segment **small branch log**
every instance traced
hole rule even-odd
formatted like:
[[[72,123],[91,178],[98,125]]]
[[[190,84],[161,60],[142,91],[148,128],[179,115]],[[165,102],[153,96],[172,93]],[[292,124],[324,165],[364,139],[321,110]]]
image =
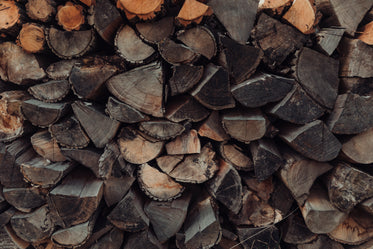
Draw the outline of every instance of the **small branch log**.
[[[231,164],[238,170],[246,171],[250,171],[253,170],[253,163],[249,156],[247,152],[246,152],[240,147],[235,144],[225,142],[220,145],[220,153],[224,160]]]
[[[190,48],[182,44],[177,43],[172,40],[168,38],[167,38],[158,43],[158,50],[163,59],[167,61],[169,63],[174,65],[187,64],[192,63],[198,60],[200,56],[201,55],[195,52]]]
[[[173,73],[171,79],[170,77],[169,83],[171,94],[171,96],[173,96],[181,94],[186,92],[192,89],[201,79],[203,75],[203,66],[183,65],[179,65],[181,66],[172,66]]]
[[[373,137],[373,128],[370,128],[370,129],[366,131],[354,136],[348,140],[344,143],[343,142],[342,148],[343,156],[347,158],[350,162],[356,163],[367,164],[373,163],[373,156],[371,152],[371,149],[373,149],[373,145],[372,141]]]
[[[196,0],[186,0],[184,3],[177,16],[176,19],[181,25],[186,26],[187,26],[193,23],[197,24],[201,23],[202,20],[204,16],[210,16],[213,12],[208,6]]]
[[[192,129],[177,137],[172,141],[166,144],[166,146],[167,154],[172,155],[191,154],[200,153],[201,147],[200,141],[198,137],[198,134],[196,130]]]
[[[149,0],[141,1],[141,2],[134,0],[118,0],[117,4],[117,8],[121,9],[125,12],[126,16],[130,21],[136,17],[137,17],[142,20],[148,20],[153,19],[157,16],[155,15],[162,10],[162,5],[164,4],[164,0],[155,0],[157,1]]]
[[[14,216],[17,211],[14,207],[11,207],[7,209],[0,214],[0,227],[2,228],[8,224],[9,226],[10,219]]]
[[[98,174],[100,178],[107,179],[114,173],[113,170],[118,158],[120,155],[119,147],[115,141],[112,141],[106,145],[104,151],[100,157],[99,159],[98,170]]]
[[[27,188],[4,188],[3,191],[4,197],[6,201],[18,210],[22,212],[30,212],[34,209],[39,207],[45,204],[46,202],[45,193],[40,189],[33,187],[29,187]]]
[[[183,95],[169,101],[166,107],[165,117],[171,121],[175,122],[179,122],[189,120],[193,122],[197,122],[201,121],[206,118],[210,114],[209,110],[204,107],[197,101],[192,97],[185,95]]]
[[[362,34],[358,36],[358,39],[369,45],[373,45],[373,21],[365,25],[362,29]]]
[[[145,134],[160,140],[166,140],[174,138],[180,135],[184,132],[185,128],[183,125],[176,123],[173,122],[160,120],[161,121],[149,121],[141,122],[139,127],[140,131],[144,132]]]
[[[201,136],[209,138],[215,141],[221,142],[229,139],[229,137],[224,130],[222,126],[221,118],[218,111],[213,111],[210,115],[202,124],[199,128],[197,133]]]
[[[83,149],[76,149],[62,148],[61,151],[64,156],[75,161],[84,166],[88,168],[94,173],[97,178],[100,178],[99,171],[99,160],[101,155],[101,151],[98,150],[94,148],[94,149],[89,148]]]
[[[56,19],[57,20],[59,25],[60,25],[67,31],[79,30],[84,23],[85,22],[85,18],[83,12],[83,8],[81,5],[73,4],[72,2],[68,1],[64,6],[60,5],[57,12]]]
[[[40,25],[33,23],[27,23],[23,25],[17,38],[17,45],[21,46],[26,52],[33,53],[38,53],[43,52],[46,48],[46,41],[44,31],[45,33],[44,28]]]
[[[324,28],[320,30],[321,31],[316,34],[317,44],[318,50],[329,56],[331,56],[337,47],[342,38],[345,31],[345,27],[330,27],[328,28]]]
[[[51,20],[55,13],[56,12],[55,7],[55,2],[50,0],[31,0],[27,2],[26,7],[26,12],[29,17],[34,20],[40,21],[45,23],[51,21]]]
[[[167,174],[171,174],[170,173],[179,163],[183,161],[184,157],[184,155],[171,155],[173,156],[168,155],[166,156],[157,157],[156,160],[157,164],[161,170]]]
[[[28,92],[35,98],[39,100],[44,102],[51,103],[60,101],[65,97],[67,96],[70,90],[70,86],[68,81],[64,80],[53,80],[46,83],[39,84],[32,86],[28,88]]]
[[[310,34],[315,32],[314,28],[317,24],[320,18],[317,16],[316,12],[316,8],[314,4],[314,0],[298,0],[293,2],[293,3],[289,9],[284,15],[283,18],[286,20],[300,31],[305,34]]]
[[[113,97],[109,97],[108,102],[106,106],[106,112],[110,117],[123,123],[135,123],[143,121],[147,121],[149,118],[145,115],[132,107],[131,106],[121,102]]]
[[[136,178],[129,176],[122,176],[118,178],[116,177],[112,177],[104,181],[104,193],[103,193],[105,201],[108,207],[110,207],[117,203],[121,201],[131,187]]]
[[[174,31],[174,25],[173,18],[171,17],[165,17],[157,21],[148,23],[136,23],[136,28],[139,33],[141,38],[145,41],[149,43],[156,44],[160,42],[165,39],[169,38],[173,33]]]
[[[280,233],[278,229],[274,226],[270,226],[269,228],[237,228],[237,231],[241,245],[244,249],[259,248],[264,247],[262,246],[267,246],[267,248],[279,248],[280,238]]]
[[[80,63],[80,60],[76,59],[72,59],[68,60],[61,60],[54,63],[50,64],[46,70],[48,77],[54,80],[67,80],[69,76],[73,66],[77,63]]]

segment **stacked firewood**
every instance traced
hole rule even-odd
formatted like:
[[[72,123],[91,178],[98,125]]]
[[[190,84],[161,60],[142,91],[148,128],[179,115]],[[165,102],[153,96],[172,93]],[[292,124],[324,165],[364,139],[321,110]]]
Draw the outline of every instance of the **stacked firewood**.
[[[373,247],[373,0],[207,0],[75,0],[0,0],[0,225],[19,248],[52,249],[74,248],[87,249],[199,248],[290,249],[365,249]]]

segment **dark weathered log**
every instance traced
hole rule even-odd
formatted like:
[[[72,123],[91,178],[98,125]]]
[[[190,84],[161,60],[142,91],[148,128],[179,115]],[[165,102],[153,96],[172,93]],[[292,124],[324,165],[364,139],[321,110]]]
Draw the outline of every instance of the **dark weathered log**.
[[[173,34],[174,30],[173,18],[171,17],[165,17],[157,21],[149,23],[136,23],[136,28],[139,33],[141,38],[147,42],[154,44],[158,43],[165,39],[169,37]]]
[[[97,108],[89,103],[84,103],[80,101],[77,101],[72,104],[72,108],[76,117],[90,138],[97,148],[103,148],[109,141],[113,139],[121,123],[115,120],[114,120],[107,116]]]
[[[106,84],[109,90],[115,97],[138,110],[156,117],[163,117],[163,73],[161,63],[150,63],[152,64],[145,65],[115,76],[108,80]]]
[[[264,54],[264,60],[269,66],[273,68],[278,66],[284,62],[288,55],[292,53],[296,50],[302,48],[304,43],[306,42],[306,37],[301,33],[295,29],[288,25],[284,24],[277,20],[270,17],[266,14],[262,13],[259,17],[257,24],[252,32],[252,36],[257,46],[263,50]]]
[[[289,213],[291,209],[294,202],[294,198],[293,198],[291,193],[284,183],[280,180],[277,178],[272,178],[274,187],[273,186],[273,191],[270,197],[269,202],[270,205],[281,212],[281,214],[285,215]]]
[[[176,18],[177,22],[184,26],[188,26],[190,24],[194,23],[198,24],[202,21],[204,16],[210,16],[213,12],[208,6],[196,0],[186,0]]]
[[[52,137],[61,145],[70,148],[83,148],[88,145],[90,141],[88,137],[82,129],[78,121],[74,116],[71,116],[57,123],[50,126],[49,131]]]
[[[107,179],[112,175],[115,175],[115,172],[113,172],[113,169],[115,169],[115,164],[117,164],[117,160],[120,155],[119,147],[117,143],[114,141],[112,141],[106,145],[104,151],[100,157],[98,161],[99,161],[98,168],[98,174],[100,178]]]
[[[149,20],[155,18],[157,13],[161,11],[164,0],[155,0],[157,1],[148,0],[140,2],[133,0],[125,1],[127,0],[119,0],[117,3],[117,8],[121,9],[125,12],[126,16],[129,20],[131,20],[137,17],[138,18],[142,20]]]
[[[178,164],[183,161],[184,157],[184,155],[168,155],[164,156],[158,157],[156,159],[157,164],[161,170],[167,174],[169,174],[176,166]]]
[[[71,59],[76,57],[80,57],[89,52],[94,47],[95,41],[95,34],[93,29],[89,30],[81,31],[65,31],[59,30],[53,27],[51,27],[47,32],[47,42],[49,47],[55,55],[63,59]]]
[[[33,125],[41,127],[47,127],[55,123],[62,117],[70,110],[70,105],[67,103],[47,103],[34,99],[30,99],[23,102],[21,108],[22,113],[25,118],[30,121]]]
[[[243,174],[242,179],[249,189],[255,192],[255,193],[260,199],[264,201],[268,201],[270,198],[274,190],[274,186],[273,179],[274,178],[270,177],[265,180],[261,181],[256,178],[252,177],[244,176]]]
[[[176,123],[168,121],[158,120],[160,121],[149,121],[141,122],[139,127],[140,131],[141,131],[150,136],[160,140],[167,140],[175,137],[180,135],[184,132],[185,128],[183,125]]]
[[[372,139],[373,137],[373,128],[370,128],[370,129],[366,131],[354,136],[348,140],[344,143],[343,142],[342,148],[343,156],[349,161],[355,163],[368,164],[373,163],[373,156],[371,152],[373,147]]]
[[[172,40],[168,38],[165,39],[158,43],[158,50],[163,59],[165,60],[169,63],[174,65],[187,64],[192,63],[198,59],[200,55],[196,52],[194,51],[190,48],[182,44],[177,43]]]
[[[81,61],[77,59],[71,59],[69,60],[63,60],[50,64],[46,70],[46,72],[49,78],[56,80],[67,80],[73,67],[76,63],[80,63]]]
[[[70,90],[70,86],[67,80],[53,80],[46,83],[39,84],[32,86],[28,88],[28,92],[35,98],[41,101],[49,103],[56,102],[57,102],[63,99],[68,94]]]
[[[133,234],[129,236],[127,241],[123,248],[124,249],[140,249],[144,248],[155,249],[165,249],[167,248],[167,244],[163,245],[159,242],[151,230],[146,230],[141,232]]]
[[[221,142],[229,139],[229,137],[224,130],[222,126],[221,118],[218,111],[213,111],[211,114],[198,129],[198,134],[201,136],[209,138],[216,141]]]
[[[45,194],[47,194],[42,192],[44,191],[34,187],[30,187],[26,188],[4,188],[3,191],[4,197],[7,202],[17,209],[22,212],[31,212],[33,208],[37,208],[41,206],[46,203]]]
[[[112,177],[104,181],[104,193],[103,193],[105,201],[108,207],[110,207],[122,200],[123,197],[125,196],[135,180],[135,178],[130,176],[123,176],[119,177]]]
[[[20,168],[21,172],[26,180],[34,185],[39,186],[43,188],[47,188],[52,187],[59,183],[61,179],[67,175],[76,165],[75,163],[71,162],[60,162],[52,163],[48,160],[40,157],[36,157],[29,161],[22,164]]]
[[[302,216],[301,215],[299,211],[289,217],[285,220],[283,225],[281,228],[281,230],[283,234],[282,238],[284,242],[292,244],[304,244],[309,243],[317,239],[317,235],[311,232],[307,227]]]
[[[369,198],[359,204],[359,207],[363,209],[366,212],[372,215],[373,215],[373,198]]]
[[[135,123],[143,121],[147,121],[149,118],[145,115],[137,110],[131,106],[121,102],[113,97],[109,97],[106,107],[105,112],[112,118],[121,122],[126,123]]]
[[[264,228],[237,228],[237,231],[239,238],[241,246],[245,249],[259,249],[264,248],[279,249],[280,247],[279,242],[280,244],[280,232],[274,225]]]
[[[179,65],[181,66],[173,66],[172,68],[173,72],[172,76],[169,81],[171,96],[173,96],[187,92],[199,82],[203,75],[203,66],[183,65]]]
[[[146,229],[149,225],[149,219],[144,212],[143,207],[143,197],[138,192],[133,189],[131,189],[116,206],[107,217],[110,222],[117,227],[122,230],[130,232],[134,232]]]
[[[261,139],[250,143],[250,149],[253,159],[255,175],[258,180],[265,180],[275,172],[281,167],[283,166],[284,162],[282,156],[278,150],[275,143],[271,140],[267,139]]]
[[[371,21],[371,22],[365,25],[362,29],[362,34],[358,36],[358,39],[369,45],[373,45],[373,38],[372,34],[373,30],[373,21]]]
[[[68,227],[86,222],[90,219],[98,207],[102,197],[103,191],[103,182],[95,178],[88,170],[78,169],[72,172],[56,187],[48,194],[48,203],[55,220],[57,220],[58,224],[64,227]]]
[[[220,146],[220,153],[224,160],[228,162],[238,170],[246,171],[250,171],[254,169],[253,167],[253,163],[249,156],[248,157],[248,153],[244,151],[244,149],[234,144],[223,142]]]
[[[227,71],[223,68],[210,63],[205,68],[201,81],[191,93],[192,96],[198,100],[201,104],[210,109],[215,110],[219,110],[231,108],[235,107],[235,102],[230,91],[229,75]]]
[[[17,45],[21,46],[26,52],[33,53],[43,52],[45,50],[46,46],[45,32],[44,27],[38,24],[34,23],[27,23],[23,25],[17,38]]]
[[[174,122],[180,122],[185,120],[189,120],[193,122],[198,122],[206,118],[210,114],[209,110],[204,107],[197,101],[192,97],[185,95],[183,95],[171,100],[167,102],[165,117],[170,120]]]
[[[324,162],[329,161],[337,157],[342,146],[336,137],[332,134],[324,123],[321,120],[317,120],[302,126],[290,126],[284,127],[281,131],[279,136],[296,151],[309,158],[317,161]]]
[[[163,148],[164,142],[162,141],[157,142],[153,142],[148,140],[142,136],[135,130],[127,128],[123,128],[119,136],[118,143],[121,154],[125,160],[131,163],[138,164],[142,164],[154,159],[160,154]]]
[[[149,218],[155,234],[160,242],[163,243],[165,242],[177,233],[181,228],[184,222],[187,215],[188,206],[192,196],[191,193],[187,193],[182,196],[170,202],[166,202],[152,201],[146,203],[144,209],[145,212]]]
[[[300,31],[305,34],[310,34],[315,32],[315,27],[321,17],[317,15],[316,11],[316,7],[314,3],[314,1],[304,0],[300,0],[302,1],[297,1],[293,2],[291,6],[283,16],[283,18]]]
[[[283,120],[296,124],[305,124],[311,122],[315,120],[324,114],[325,109],[318,104],[297,84],[293,88],[281,101],[274,105],[268,107],[267,112]]]
[[[344,247],[339,243],[331,239],[325,235],[318,235],[316,239],[313,242],[305,244],[299,244],[297,245],[297,249],[322,249],[326,248],[333,249],[343,249]]]
[[[329,28],[324,28],[320,30],[321,31],[316,34],[317,43],[317,49],[329,56],[331,56],[337,47],[342,38],[344,31],[345,33],[345,28],[343,27],[327,27]]]
[[[247,143],[261,138],[265,135],[268,123],[267,118],[263,115],[259,109],[253,109],[249,110],[232,110],[227,112],[223,114],[222,119],[222,123],[225,130],[231,137],[243,142]]]
[[[242,188],[241,179],[238,173],[234,167],[228,163],[221,159],[219,161],[219,169],[216,174],[211,180],[207,182],[207,189],[213,197],[224,205],[231,211],[236,214],[239,212],[242,206]]]
[[[11,239],[11,240],[13,243],[13,249],[15,244],[16,246],[16,247],[21,249],[25,249],[29,248],[30,244],[30,243],[23,240],[16,235],[13,229],[12,229],[10,224],[8,224],[5,226],[5,230],[7,234]]]
[[[167,143],[165,147],[166,147],[167,154],[172,155],[191,154],[200,153],[201,147],[200,141],[198,137],[198,134],[196,130],[192,129],[193,130],[188,131],[172,140],[171,142]]]
[[[88,168],[94,173],[96,177],[100,178],[99,171],[99,161],[102,151],[98,150],[95,148],[78,149],[66,148],[61,148],[61,153],[67,158],[71,159]]]

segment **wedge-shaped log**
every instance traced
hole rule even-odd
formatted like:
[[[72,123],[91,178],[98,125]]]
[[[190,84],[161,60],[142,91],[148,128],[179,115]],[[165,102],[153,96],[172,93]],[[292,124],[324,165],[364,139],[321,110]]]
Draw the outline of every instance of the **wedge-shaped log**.
[[[106,107],[105,111],[111,118],[119,121],[125,123],[135,123],[148,120],[149,118],[145,115],[131,106],[124,103],[112,97],[109,97]]]
[[[120,177],[109,177],[111,178],[105,180],[104,183],[104,193],[103,193],[105,201],[108,207],[110,207],[117,203],[121,201],[131,187],[133,183],[136,179],[135,177],[127,176],[122,176]]]
[[[284,14],[283,18],[300,31],[305,34],[310,34],[315,32],[314,26],[315,27],[316,26],[319,19],[316,13],[316,7],[313,0],[312,1],[308,0],[302,0],[293,2],[288,11]]]
[[[229,139],[229,137],[226,133],[222,126],[221,118],[218,111],[213,111],[210,115],[202,124],[199,128],[197,133],[201,136],[209,138],[216,141],[221,142]]]
[[[173,96],[184,93],[190,90],[191,89],[199,82],[203,75],[203,66],[185,65],[180,65],[178,66],[173,66],[172,68],[173,72],[172,76],[169,81],[171,96]]]
[[[54,80],[67,80],[69,76],[73,66],[77,63],[80,63],[81,61],[77,59],[71,59],[67,60],[61,60],[53,63],[48,66],[46,70],[48,77]]]
[[[174,30],[174,25],[173,18],[171,17],[164,17],[157,21],[151,22],[142,22],[136,23],[136,28],[139,33],[141,38],[145,41],[149,43],[155,44],[169,37],[173,34]]]
[[[76,149],[68,148],[62,148],[61,151],[63,155],[67,158],[71,159],[88,168],[94,173],[97,178],[100,178],[99,171],[99,161],[102,151],[98,150],[95,148]]]
[[[297,249],[320,249],[324,248],[337,249],[343,249],[344,247],[339,243],[329,238],[328,236],[324,235],[318,235],[316,239],[310,243],[303,244],[299,244],[297,245]]]
[[[157,164],[162,171],[167,174],[169,174],[176,166],[178,164],[183,161],[184,157],[184,155],[168,155],[164,156],[158,157],[156,159]]]
[[[11,240],[9,240],[15,244],[18,248],[23,249],[27,249],[32,244],[29,242],[27,242],[23,240],[17,236],[13,229],[12,229],[10,224],[7,224],[4,228],[7,234]]]
[[[164,0],[159,0],[153,1],[151,0],[147,0],[139,2],[134,0],[119,0],[117,3],[117,8],[121,9],[125,12],[126,16],[129,20],[131,20],[137,17],[138,18],[142,20],[149,20],[155,18],[157,13],[161,11],[162,5],[164,4]]]
[[[209,110],[204,107],[197,101],[192,97],[185,95],[183,95],[169,101],[167,105],[166,110],[165,117],[171,121],[175,122],[179,122],[187,120],[194,122],[198,122],[206,118],[210,114]]]
[[[156,117],[163,117],[163,73],[161,63],[151,63],[151,64],[139,67],[121,74],[115,76],[108,80],[106,84],[109,90],[115,97],[138,110]]]
[[[310,231],[307,227],[302,216],[298,210],[296,213],[292,214],[289,218],[284,221],[284,225],[280,228],[282,228],[283,236],[282,238],[284,242],[292,244],[304,244],[309,243],[317,239],[319,237],[318,236]]]
[[[175,137],[180,135],[184,132],[185,128],[183,125],[176,123],[164,120],[161,120],[157,121],[149,121],[141,122],[139,127],[140,131],[144,132],[145,134],[160,140],[167,140]]]
[[[171,142],[167,143],[165,147],[166,147],[167,154],[172,155],[191,154],[200,153],[201,148],[201,144],[196,130],[192,129],[193,130],[188,131],[172,140]]]
[[[66,97],[70,90],[70,86],[67,80],[53,80],[46,83],[39,84],[32,86],[28,89],[28,92],[35,98],[41,101],[49,103],[61,101],[64,97]]]
[[[265,247],[273,249],[279,249],[280,247],[279,242],[280,244],[280,233],[278,229],[274,226],[273,225],[266,228],[238,228],[237,231],[241,245],[244,249],[254,249],[265,248]]]
[[[200,55],[196,52],[194,51],[190,48],[182,44],[177,43],[172,40],[168,38],[165,39],[158,43],[158,50],[163,59],[167,61],[169,63],[174,65],[187,64],[192,63],[198,59]]]
[[[35,187],[28,187],[26,188],[4,188],[3,191],[4,197],[7,202],[17,209],[22,212],[30,212],[34,209],[39,207],[46,203],[45,193],[42,192],[44,191]]]
[[[167,248],[167,244],[161,244],[157,239],[151,230],[146,230],[141,232],[133,234],[129,236],[127,241],[123,248],[124,249],[140,249],[144,248],[159,249],[165,249]]]
[[[105,235],[102,237],[91,246],[90,249],[98,249],[105,248],[116,249],[120,249],[122,245],[124,239],[124,235],[123,232],[118,229],[114,228]]]
[[[229,163],[233,166],[238,170],[246,171],[250,171],[254,169],[253,163],[251,159],[248,154],[250,154],[242,148],[235,144],[225,142],[220,145],[220,153],[224,160]]]
[[[210,16],[213,12],[208,6],[196,0],[186,0],[184,3],[177,16],[176,19],[181,25],[186,26],[193,23],[199,24],[202,21],[204,16]]]
[[[274,191],[275,185],[273,178],[274,177],[270,177],[265,180],[261,181],[253,177],[250,177],[246,175],[242,175],[242,179],[245,184],[250,190],[255,192],[255,193],[260,199],[264,201],[268,201],[271,197]]]
[[[370,128],[370,129],[366,131],[354,136],[348,140],[344,143],[343,142],[342,148],[343,156],[349,161],[353,163],[355,163],[368,164],[373,163],[373,156],[371,152],[373,148],[373,128]]]
[[[338,46],[343,36],[344,31],[345,33],[345,28],[343,27],[327,27],[329,28],[324,28],[320,30],[321,31],[316,34],[317,42],[317,47],[320,51],[329,56],[331,56],[335,50]]]
[[[294,149],[303,155],[309,158],[317,161],[324,162],[329,161],[337,157],[342,146],[336,137],[331,133],[327,127],[321,120],[316,120],[312,122],[302,126],[288,126],[281,130],[280,137],[282,139]]]

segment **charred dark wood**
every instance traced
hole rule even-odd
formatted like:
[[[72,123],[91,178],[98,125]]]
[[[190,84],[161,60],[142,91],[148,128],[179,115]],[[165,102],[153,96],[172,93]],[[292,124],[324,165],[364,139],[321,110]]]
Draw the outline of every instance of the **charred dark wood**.
[[[185,128],[183,125],[176,123],[168,121],[144,121],[146,122],[141,122],[139,127],[140,131],[141,131],[150,136],[160,140],[167,140],[175,137],[180,135],[184,132]]]
[[[104,151],[100,157],[98,161],[99,161],[98,168],[98,174],[100,178],[107,179],[112,175],[115,174],[112,169],[115,169],[115,165],[117,162],[117,160],[120,155],[119,147],[115,141],[112,141],[106,145]]]
[[[206,137],[219,142],[224,141],[229,139],[229,137],[226,133],[222,126],[221,118],[218,111],[213,111],[210,115],[202,124],[199,128],[197,133],[201,136]]]
[[[354,136],[343,143],[342,148],[342,149],[343,154],[341,155],[349,161],[353,163],[369,164],[373,162],[373,158],[371,153],[370,152],[373,145],[371,141],[372,141],[373,133],[373,128],[370,128],[370,129],[366,131]]]
[[[203,3],[196,0],[186,0],[183,4],[176,18],[177,23],[185,27],[191,24],[199,24],[203,20],[204,16],[209,16],[214,12],[207,5]]]
[[[180,44],[179,44],[168,38],[165,39],[158,43],[158,50],[163,59],[167,61],[169,63],[174,65],[187,64],[192,63],[198,59],[200,55],[192,50],[192,49],[184,45]]]
[[[190,90],[199,82],[203,75],[203,66],[183,65],[179,65],[181,66],[173,66],[172,68],[173,72],[172,76],[169,81],[171,96],[173,96],[184,93]]]
[[[220,153],[224,160],[228,162],[234,166],[237,170],[248,171],[250,171],[254,169],[253,163],[247,152],[244,151],[244,149],[234,144],[228,143],[222,143],[220,146]]]
[[[17,211],[14,207],[11,207],[7,209],[0,214],[0,227],[2,228],[7,224],[10,222],[11,217],[13,217]]]
[[[28,89],[28,92],[35,98],[41,101],[49,103],[57,102],[61,100],[65,97],[66,97],[70,90],[70,86],[67,80],[53,80],[46,83],[44,83],[32,86]]]
[[[98,150],[94,148],[76,149],[68,148],[62,148],[61,151],[63,155],[67,158],[71,159],[88,168],[94,173],[96,177],[100,178],[99,171],[99,161],[102,151]]]
[[[136,28],[139,33],[141,38],[147,42],[154,44],[155,44],[169,37],[173,34],[174,30],[173,18],[171,17],[164,17],[157,21],[149,23],[136,23]]]
[[[210,112],[196,100],[189,96],[183,95],[171,100],[167,103],[165,117],[171,121],[175,122],[179,122],[187,120],[194,122],[198,122],[204,119],[208,116]]]
[[[114,228],[105,235],[99,239],[96,243],[91,246],[90,249],[98,249],[105,248],[116,249],[120,249],[122,245],[124,239],[124,235],[123,232],[118,229]]]
[[[243,175],[242,174],[242,179],[245,184],[250,190],[255,192],[255,193],[260,199],[264,201],[268,201],[270,198],[274,191],[275,185],[273,181],[273,177],[270,177],[265,180],[261,181],[256,178]]]
[[[178,164],[183,161],[184,157],[184,155],[167,155],[165,156],[161,156],[156,158],[157,165],[158,165],[161,170],[167,174],[169,174],[176,166]]]
[[[3,191],[4,197],[7,202],[17,209],[22,212],[30,212],[35,208],[37,208],[41,206],[46,203],[45,193],[42,192],[44,191],[34,187],[30,187],[26,188],[4,188]]]
[[[21,7],[17,2],[12,0],[10,1],[4,1],[4,0],[0,2],[0,6],[2,11],[2,15],[0,25],[0,32],[11,36],[16,37],[18,33],[21,28],[23,22],[26,20],[24,11]]]
[[[172,155],[191,154],[200,153],[201,148],[201,144],[196,130],[192,129],[193,130],[188,131],[172,140],[171,142],[167,143],[165,147],[166,147],[167,154]]]
[[[12,246],[16,245],[18,248],[22,249],[26,249],[30,247],[31,243],[25,241],[18,237],[12,228],[10,224],[8,224],[5,226],[5,230],[7,234],[13,243]]]

